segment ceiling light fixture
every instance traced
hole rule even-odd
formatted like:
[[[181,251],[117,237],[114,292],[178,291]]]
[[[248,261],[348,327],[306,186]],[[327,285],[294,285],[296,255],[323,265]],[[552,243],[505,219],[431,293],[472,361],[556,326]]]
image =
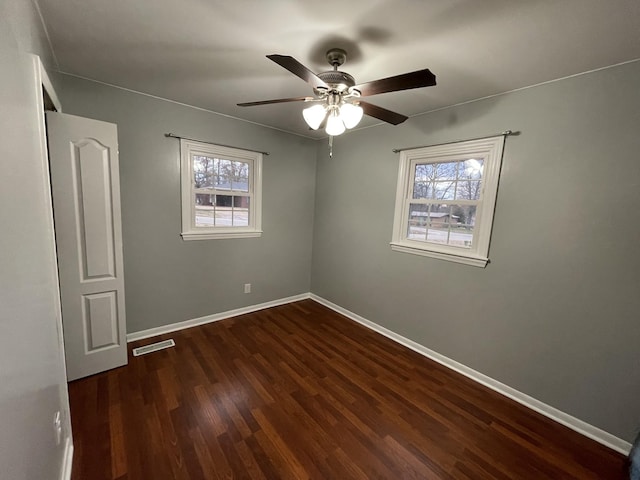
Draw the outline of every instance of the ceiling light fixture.
[[[312,130],[316,130],[320,127],[327,113],[326,106],[320,104],[316,104],[303,110],[303,116],[306,122]]]
[[[343,95],[333,93],[326,96],[323,100],[323,104],[317,104],[303,110],[303,118],[311,129],[315,130],[319,129],[326,120],[326,125],[325,130],[328,135],[333,136],[341,135],[347,129],[351,129],[357,126],[362,118],[364,113],[362,107],[355,103],[352,103],[346,100]]]
[[[349,129],[353,128],[358,125],[363,116],[363,109],[358,105],[351,103],[346,103],[341,106],[340,111],[340,115],[343,122],[346,128]]]
[[[344,124],[340,117],[340,113],[338,109],[332,109],[327,119],[326,133],[331,136],[337,136],[342,134],[346,129]]]
[[[364,114],[364,109],[358,104],[361,92],[355,88],[355,79],[349,74],[338,70],[339,66],[343,64],[346,58],[346,51],[339,49],[333,49],[327,52],[327,60],[334,67],[332,71],[323,72],[317,75],[322,84],[314,86],[315,97],[309,97],[304,100],[316,103],[303,110],[303,117],[310,128],[316,130],[324,126],[326,132],[330,137],[340,135],[348,129],[352,129],[358,125]]]
[[[238,103],[238,106],[245,107],[291,102],[308,102],[312,105],[303,110],[303,118],[311,129],[316,130],[324,127],[329,137],[329,156],[332,156],[333,137],[357,126],[365,114],[396,126],[408,119],[408,117],[364,101],[359,98],[390,92],[432,86],[436,85],[435,75],[428,69],[424,69],[360,84],[356,84],[353,76],[337,69],[346,61],[346,52],[339,48],[333,48],[326,52],[326,58],[333,70],[318,73],[314,73],[291,56],[277,54],[267,55],[268,58],[303,80],[313,87],[314,96],[284,98],[251,102]]]

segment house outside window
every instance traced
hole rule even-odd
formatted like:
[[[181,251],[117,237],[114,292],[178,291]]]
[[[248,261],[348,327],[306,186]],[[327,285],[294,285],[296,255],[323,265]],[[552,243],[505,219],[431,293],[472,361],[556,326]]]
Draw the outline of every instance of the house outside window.
[[[393,250],[483,267],[487,265],[490,239],[504,142],[504,136],[401,151],[393,232],[391,246]]]
[[[262,154],[243,150],[181,139],[182,231],[183,240],[257,237],[261,235],[261,194]]]

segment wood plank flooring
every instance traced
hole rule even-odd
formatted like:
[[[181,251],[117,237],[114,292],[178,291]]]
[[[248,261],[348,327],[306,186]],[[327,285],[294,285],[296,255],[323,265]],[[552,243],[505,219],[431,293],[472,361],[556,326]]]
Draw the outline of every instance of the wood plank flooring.
[[[306,300],[131,344],[130,348],[173,337],[177,347],[134,358],[130,354],[128,366],[73,382],[69,386],[75,448],[73,480],[255,479],[624,479],[624,457],[311,301]]]

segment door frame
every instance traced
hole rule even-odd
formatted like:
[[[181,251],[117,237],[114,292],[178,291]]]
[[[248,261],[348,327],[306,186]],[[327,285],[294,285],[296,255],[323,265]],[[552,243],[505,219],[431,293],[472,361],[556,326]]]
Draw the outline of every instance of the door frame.
[[[54,300],[58,349],[61,355],[59,362],[61,366],[59,384],[66,386],[59,391],[62,408],[60,421],[62,429],[62,440],[64,444],[64,454],[60,480],[69,480],[71,476],[72,461],[74,448],[70,416],[69,398],[68,394],[66,366],[62,320],[61,301],[57,263],[58,263],[53,214],[53,207],[51,187],[51,176],[48,149],[48,142],[45,115],[45,92],[48,101],[58,112],[62,112],[62,105],[51,81],[39,56],[33,54],[32,58],[35,77],[34,85],[37,107],[37,116],[38,136],[40,140],[40,147],[42,167],[42,171],[45,176],[45,196],[48,200],[51,214],[47,220],[49,224],[51,251],[56,265],[51,273],[54,281]]]

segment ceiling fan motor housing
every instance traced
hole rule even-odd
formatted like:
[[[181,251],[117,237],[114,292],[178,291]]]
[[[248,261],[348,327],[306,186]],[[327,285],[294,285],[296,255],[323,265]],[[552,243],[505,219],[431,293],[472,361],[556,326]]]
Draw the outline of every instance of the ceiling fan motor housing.
[[[316,75],[330,87],[329,92],[333,92],[342,93],[346,92],[355,85],[355,78],[348,73],[337,70],[346,60],[347,55],[345,50],[338,48],[334,48],[327,51],[326,56],[327,62],[333,66],[334,70],[322,72]],[[325,89],[314,89],[315,93],[318,94],[327,93]]]
[[[348,73],[336,70],[319,73],[317,76],[327,84],[330,86],[331,90],[334,90],[338,92],[345,92],[351,87],[355,86],[355,78]],[[314,89],[317,95],[323,90]]]

